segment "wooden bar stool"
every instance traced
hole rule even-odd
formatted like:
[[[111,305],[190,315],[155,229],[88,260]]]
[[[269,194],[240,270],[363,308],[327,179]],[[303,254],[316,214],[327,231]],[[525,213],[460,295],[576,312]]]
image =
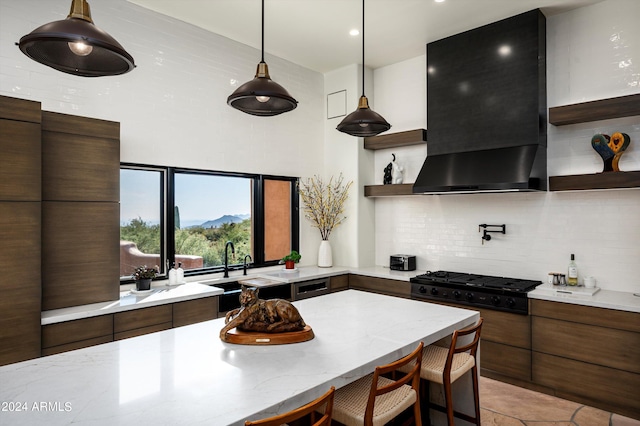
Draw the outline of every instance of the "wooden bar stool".
[[[335,387],[332,386],[329,391],[322,396],[311,402],[299,408],[292,411],[268,418],[252,421],[245,421],[245,426],[280,426],[297,420],[311,414],[311,426],[329,426],[331,422],[335,391]],[[315,421],[315,415],[322,415],[319,419]],[[324,412],[321,411],[324,405]]]
[[[427,410],[427,416],[429,407],[446,413],[449,426],[454,426],[454,416],[480,426],[480,413],[478,383],[478,375],[476,357],[477,350],[480,337],[483,318],[480,318],[476,325],[466,329],[454,331],[451,343],[449,348],[432,345],[427,346],[423,352],[420,377],[426,382],[422,383],[422,395],[423,405]],[[473,391],[475,414],[475,418],[454,410],[451,389],[452,383],[471,370],[472,374]],[[444,385],[445,407],[432,403],[429,398],[429,382],[435,382]],[[472,342],[458,347],[458,339],[463,336],[474,334]]]
[[[422,341],[412,353],[401,359],[389,364],[376,367],[374,372],[341,388],[336,391],[333,420],[347,426],[372,426],[383,425],[395,418],[413,405],[413,419],[416,425],[421,425],[420,402],[419,396],[420,374],[423,346]],[[408,372],[398,379],[394,380],[382,376],[398,371],[400,367],[405,367]]]

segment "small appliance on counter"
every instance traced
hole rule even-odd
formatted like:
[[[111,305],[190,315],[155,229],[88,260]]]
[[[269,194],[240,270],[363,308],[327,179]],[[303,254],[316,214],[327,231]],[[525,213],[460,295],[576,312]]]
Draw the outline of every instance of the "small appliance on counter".
[[[390,256],[390,261],[389,266],[391,270],[406,271],[412,271],[416,270],[416,256],[412,255],[397,254]]]

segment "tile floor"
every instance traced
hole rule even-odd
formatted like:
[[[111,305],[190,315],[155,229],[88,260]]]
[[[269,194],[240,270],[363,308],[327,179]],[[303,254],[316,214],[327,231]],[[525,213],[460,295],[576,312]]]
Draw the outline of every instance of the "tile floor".
[[[481,426],[640,426],[640,421],[594,408],[541,393],[525,389],[484,377],[480,377]]]

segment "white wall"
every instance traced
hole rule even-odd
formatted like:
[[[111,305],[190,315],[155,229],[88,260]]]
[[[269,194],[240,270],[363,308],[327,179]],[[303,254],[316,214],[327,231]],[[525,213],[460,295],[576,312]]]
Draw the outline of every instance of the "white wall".
[[[70,1],[0,0],[0,94],[42,102],[44,110],[117,121],[121,123],[121,161],[229,171],[298,176],[310,176],[323,173],[324,91],[323,75],[267,54],[265,58],[272,78],[286,88],[299,102],[297,109],[287,114],[266,118],[247,115],[228,106],[225,101],[237,86],[253,78],[261,55],[258,50],[139,7],[124,0],[91,0],[91,12],[95,24],[116,38],[135,59],[137,68],[124,76],[85,78],[62,73],[30,60],[14,45],[22,36],[48,22],[65,18],[69,11]],[[301,218],[301,250],[303,264],[314,264],[318,245],[304,237],[311,232],[309,224]]]
[[[388,255],[396,253],[417,254],[419,271],[440,269],[546,280],[547,272],[565,272],[570,254],[575,252],[580,274],[596,276],[600,288],[639,292],[640,283],[640,189],[595,191],[421,196],[375,199],[376,265],[388,265]],[[633,0],[608,0],[598,4],[547,18],[547,55],[548,107],[640,92],[640,28],[635,21],[640,14],[640,2]],[[632,143],[620,162],[621,170],[640,170],[640,119],[635,117],[558,127],[548,125],[548,168],[549,176],[601,172],[602,162],[590,145],[592,134],[620,131],[630,134]],[[402,130],[425,127],[426,108],[422,98],[407,96],[405,81],[425,81],[425,57],[374,70],[377,111],[390,117],[399,110]],[[406,182],[413,182],[417,174],[414,157],[426,153],[426,149],[412,147],[394,150],[400,162],[409,164]],[[507,232],[482,245],[478,227],[480,223],[507,224]],[[376,151],[375,183],[382,183],[382,168],[391,160],[389,150]]]

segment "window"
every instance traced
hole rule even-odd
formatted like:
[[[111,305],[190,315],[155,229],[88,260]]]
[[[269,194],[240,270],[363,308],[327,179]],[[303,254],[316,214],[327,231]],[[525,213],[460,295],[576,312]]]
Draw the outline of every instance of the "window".
[[[274,265],[291,250],[298,250],[298,213],[296,183],[298,178],[221,172],[122,164],[121,169],[121,280],[129,280],[132,269],[141,264],[159,265],[161,273],[166,273],[168,265],[181,265],[187,275],[222,271],[225,259],[225,245],[229,240],[234,244],[235,256],[229,255],[228,264],[240,268],[245,259],[256,267]]]
[[[157,266],[163,271],[164,259],[163,201],[165,175],[164,171],[150,168],[121,168],[120,175],[120,278],[129,278],[138,265]]]

